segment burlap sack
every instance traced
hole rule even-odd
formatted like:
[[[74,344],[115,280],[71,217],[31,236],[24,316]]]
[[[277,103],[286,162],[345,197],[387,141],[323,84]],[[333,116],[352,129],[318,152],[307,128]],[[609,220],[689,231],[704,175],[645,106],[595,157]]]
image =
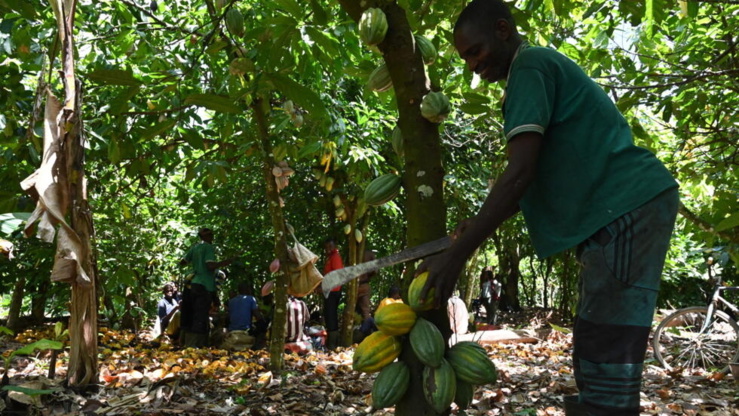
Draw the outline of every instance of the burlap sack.
[[[249,335],[246,331],[237,330],[228,332],[221,346],[222,349],[241,351],[250,349],[254,344],[256,340],[254,336]]]
[[[310,264],[314,264],[318,261],[319,257],[297,241],[296,239],[293,247],[289,248],[288,253],[291,260],[296,264],[297,268],[302,268]]]
[[[288,266],[290,271],[288,289],[288,294],[297,297],[303,297],[308,295],[314,291],[317,286],[321,284],[323,277],[313,263],[309,263],[300,269],[295,265],[291,264]]]
[[[297,297],[302,297],[312,293],[317,286],[321,283],[323,276],[314,265],[319,260],[319,256],[313,253],[307,248],[299,243],[293,232],[292,227],[287,227],[294,240],[294,246],[288,249],[288,254],[291,261],[288,265],[289,275],[288,294]]]

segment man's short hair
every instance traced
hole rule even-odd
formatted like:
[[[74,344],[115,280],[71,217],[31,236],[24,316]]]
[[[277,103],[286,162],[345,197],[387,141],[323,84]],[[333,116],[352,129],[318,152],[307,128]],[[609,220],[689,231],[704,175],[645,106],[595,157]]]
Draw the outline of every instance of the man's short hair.
[[[207,227],[201,227],[198,231],[198,236],[202,238],[203,235],[212,234],[213,234],[213,230]]]
[[[501,18],[507,20],[515,29],[515,23],[509,7],[503,0],[473,0],[466,6],[460,14],[454,26],[454,33],[462,26],[470,24],[476,27],[485,26],[490,26],[494,22]]]

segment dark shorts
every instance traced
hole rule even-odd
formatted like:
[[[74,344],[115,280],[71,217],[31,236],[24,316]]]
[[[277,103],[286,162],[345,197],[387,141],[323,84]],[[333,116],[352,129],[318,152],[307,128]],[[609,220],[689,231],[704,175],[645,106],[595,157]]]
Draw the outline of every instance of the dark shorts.
[[[604,227],[578,246],[578,260],[581,264],[580,299],[578,307],[578,316],[593,323],[632,325],[649,327],[651,325],[665,259],[674,225],[678,207],[678,189],[671,189],[662,193],[642,206],[626,214]]]

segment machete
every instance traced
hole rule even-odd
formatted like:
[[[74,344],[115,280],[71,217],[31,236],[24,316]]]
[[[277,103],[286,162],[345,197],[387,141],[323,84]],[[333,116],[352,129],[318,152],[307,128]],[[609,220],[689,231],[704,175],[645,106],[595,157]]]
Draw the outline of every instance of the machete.
[[[336,287],[346,283],[361,275],[392,265],[424,257],[444,250],[450,247],[453,241],[451,237],[448,236],[440,239],[435,240],[406,249],[388,256],[352,266],[332,271],[324,276],[322,282],[322,291],[327,298],[331,290]]]

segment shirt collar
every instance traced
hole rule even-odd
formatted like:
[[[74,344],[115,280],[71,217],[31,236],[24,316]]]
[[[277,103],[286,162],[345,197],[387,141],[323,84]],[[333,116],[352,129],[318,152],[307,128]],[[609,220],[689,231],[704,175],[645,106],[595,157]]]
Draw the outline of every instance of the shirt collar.
[[[509,80],[512,67],[520,52],[521,51],[525,49],[529,46],[527,41],[523,40],[515,52],[509,68],[508,74],[506,79],[506,83]]]
[[[529,46],[527,41],[523,40],[515,52],[513,58],[509,67],[509,69],[506,80],[506,86],[508,82],[508,81],[510,77],[512,67],[519,54],[519,52],[525,49]],[[501,99],[501,104],[504,104],[506,99],[507,93],[507,86],[504,90],[503,95]]]

